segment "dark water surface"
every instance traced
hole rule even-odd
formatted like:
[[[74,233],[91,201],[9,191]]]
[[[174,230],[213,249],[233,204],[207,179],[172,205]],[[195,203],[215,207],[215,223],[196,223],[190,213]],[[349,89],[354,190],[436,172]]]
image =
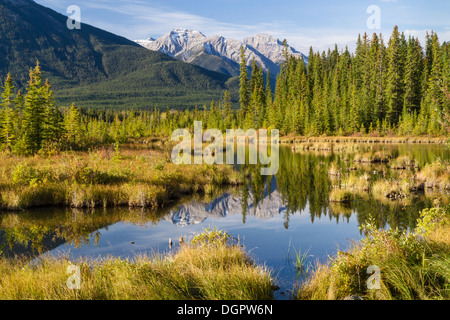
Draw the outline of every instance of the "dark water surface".
[[[218,191],[214,196],[186,198],[169,208],[155,212],[125,208],[99,209],[88,211],[66,208],[50,208],[31,210],[19,213],[4,213],[0,215],[0,249],[3,245],[3,256],[11,256],[26,254],[34,258],[44,255],[67,256],[75,260],[81,257],[102,258],[111,256],[115,257],[132,258],[137,255],[169,252],[178,248],[178,238],[182,236],[186,240],[207,228],[217,227],[226,231],[239,240],[254,259],[272,270],[281,289],[275,294],[278,299],[287,298],[299,279],[295,265],[295,252],[308,253],[307,265],[316,261],[324,262],[339,250],[347,249],[362,236],[359,227],[372,216],[379,227],[396,227],[412,230],[422,208],[430,206],[436,197],[445,198],[443,194],[419,194],[406,201],[379,201],[368,196],[346,205],[329,203],[328,196],[335,182],[328,173],[331,163],[335,163],[344,172],[355,164],[341,153],[321,152],[292,152],[290,147],[280,147],[280,172],[267,179],[257,174],[258,166],[248,166],[244,168],[249,176],[247,185],[232,189]],[[444,146],[432,145],[404,145],[369,145],[367,148],[380,148],[393,151],[395,155],[411,154],[420,167],[439,158],[450,159],[449,151]],[[355,172],[368,172],[375,180],[380,173],[385,177],[399,175],[384,165],[367,165],[354,168]],[[173,239],[174,245],[169,248],[169,239]]]

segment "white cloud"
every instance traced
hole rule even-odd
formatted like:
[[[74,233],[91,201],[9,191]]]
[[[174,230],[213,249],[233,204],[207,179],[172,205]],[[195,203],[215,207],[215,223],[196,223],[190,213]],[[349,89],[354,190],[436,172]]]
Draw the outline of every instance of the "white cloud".
[[[238,40],[260,33],[267,33],[282,39],[286,38],[291,46],[308,55],[310,45],[315,51],[331,49],[336,43],[341,50],[348,46],[351,51],[355,48],[358,34],[365,30],[333,29],[325,25],[318,28],[301,27],[298,22],[273,20],[256,24],[232,23],[221,21],[207,17],[182,11],[165,6],[152,4],[147,1],[135,0],[125,0],[121,1],[101,0],[94,1],[88,0],[79,0],[75,3],[82,8],[82,17],[84,22],[120,35],[132,40],[144,39],[150,36],[158,37],[177,27],[194,29],[200,31],[208,36],[221,35]],[[40,3],[65,12],[65,7],[75,1],[71,0],[36,0]],[[426,30],[407,30],[407,34],[418,36],[422,43]],[[450,41],[450,29],[439,33],[441,41]],[[118,17],[122,19],[116,22],[110,17]],[[397,2],[397,0],[379,0],[385,2]],[[386,41],[390,34],[385,33],[384,37]],[[103,14],[98,14],[101,10]]]
[[[313,29],[303,28],[290,21],[271,21],[254,24],[237,24],[220,21],[210,18],[164,7],[152,6],[145,2],[137,0],[122,1],[114,5],[105,0],[95,1],[80,0],[79,5],[86,8],[109,11],[127,16],[130,22],[126,25],[105,20],[100,17],[86,22],[95,26],[126,37],[132,40],[144,39],[150,36],[158,37],[177,27],[199,30],[207,36],[220,35],[238,40],[260,33],[267,33],[282,39],[286,38],[291,46],[307,54],[311,45],[316,50],[325,50],[337,43],[342,49],[347,45],[352,48],[358,33],[346,30],[326,29]]]

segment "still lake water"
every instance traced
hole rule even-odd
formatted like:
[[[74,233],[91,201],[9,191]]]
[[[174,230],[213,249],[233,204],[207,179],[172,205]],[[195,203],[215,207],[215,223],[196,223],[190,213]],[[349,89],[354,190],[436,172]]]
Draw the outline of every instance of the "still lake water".
[[[183,236],[186,241],[207,228],[223,229],[239,240],[257,263],[267,266],[277,277],[277,284],[281,289],[276,292],[276,298],[287,298],[299,278],[294,264],[296,251],[308,252],[308,263],[325,262],[339,250],[345,250],[362,237],[360,226],[371,217],[375,220],[379,227],[396,227],[412,230],[421,209],[432,205],[433,200],[437,197],[447,202],[447,194],[419,194],[406,201],[378,201],[369,196],[346,205],[328,203],[328,195],[335,181],[327,174],[331,163],[335,163],[345,173],[351,166],[355,172],[368,172],[374,180],[377,176],[396,177],[401,174],[385,165],[368,165],[357,167],[341,153],[321,152],[292,152],[290,147],[280,147],[280,168],[276,175],[266,179],[257,174],[258,167],[245,167],[249,175],[248,184],[237,188],[217,191],[214,196],[185,198],[169,208],[155,212],[125,208],[99,209],[88,211],[66,208],[43,208],[17,213],[4,213],[0,215],[0,244],[5,257],[25,254],[37,259],[43,255],[64,256],[76,260],[83,257],[95,259],[113,256],[132,259],[136,255],[171,252],[179,248],[178,239]],[[412,154],[420,167],[439,158],[450,159],[450,152],[446,147],[439,145],[368,145],[363,148],[391,150],[395,155]],[[169,248],[169,239],[173,240],[173,247]]]

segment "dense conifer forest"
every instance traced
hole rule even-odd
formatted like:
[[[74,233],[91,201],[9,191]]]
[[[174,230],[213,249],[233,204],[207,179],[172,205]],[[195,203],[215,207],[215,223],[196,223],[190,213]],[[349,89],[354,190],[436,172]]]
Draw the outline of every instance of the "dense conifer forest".
[[[260,69],[255,64],[250,79],[245,73],[241,73],[240,85],[241,123],[244,127],[270,127],[279,128],[283,134],[295,133],[301,135],[349,135],[353,134],[390,135],[443,135],[447,133],[448,114],[450,106],[449,90],[450,70],[450,47],[448,43],[440,44],[438,36],[435,32],[428,33],[424,48],[417,38],[407,37],[395,28],[386,45],[382,35],[373,34],[371,38],[366,34],[358,37],[356,53],[350,53],[347,48],[340,51],[337,47],[327,52],[314,52],[311,47],[307,65],[302,59],[286,56],[286,62],[277,78],[276,87],[273,101],[271,92],[263,88]]]

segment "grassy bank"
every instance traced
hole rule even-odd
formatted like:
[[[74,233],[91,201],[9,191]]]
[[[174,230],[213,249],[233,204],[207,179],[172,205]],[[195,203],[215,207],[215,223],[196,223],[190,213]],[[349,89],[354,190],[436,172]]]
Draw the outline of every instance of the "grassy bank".
[[[366,237],[347,251],[338,253],[328,264],[318,264],[309,280],[299,289],[297,298],[308,300],[338,300],[356,296],[363,299],[395,300],[434,299],[450,299],[450,211],[448,207],[423,210],[414,233],[408,233],[398,230],[377,230],[371,222],[363,226]],[[370,275],[366,272],[370,266],[377,266],[380,271],[380,284],[379,289],[369,289],[368,282]]]
[[[280,143],[291,144],[316,143],[411,143],[434,144],[444,144],[448,142],[449,137],[434,137],[422,136],[400,137],[381,137],[361,136],[355,135],[357,136],[323,136],[317,137],[295,136],[288,136],[280,137]]]
[[[0,299],[13,300],[31,299],[42,300],[120,300],[129,299],[152,300],[181,300],[199,299],[212,300],[216,299],[225,300],[265,300],[273,298],[272,279],[269,271],[263,267],[257,266],[241,247],[228,241],[229,236],[218,230],[208,230],[195,237],[190,244],[183,245],[175,254],[136,257],[134,261],[112,258],[99,261],[81,260],[73,262],[63,258],[43,258],[32,264],[24,260],[0,259]],[[69,289],[67,282],[70,275],[67,268],[73,264],[80,269],[80,289]]]
[[[14,156],[7,154],[0,154],[0,208],[4,210],[17,210],[42,206],[67,206],[79,208],[86,207],[111,207],[120,206],[156,208],[165,206],[184,195],[199,193],[211,194],[220,186],[240,184],[240,175],[229,166],[223,165],[176,165],[172,163],[167,152],[160,149],[142,149],[130,148],[121,150],[110,148],[87,152],[66,152],[52,155],[28,157]]]
[[[370,195],[374,198],[381,201],[400,200],[409,198],[428,191],[434,191],[447,194],[450,189],[450,163],[439,159],[420,168],[416,164],[413,158],[409,156],[400,156],[394,159],[389,153],[383,152],[358,154],[354,156],[354,163],[385,163],[384,167],[380,167],[377,171],[370,167],[359,169],[353,166],[346,170],[341,169],[333,162],[328,169],[328,173],[334,184],[334,188],[329,195],[330,202],[348,202],[358,198],[364,198]],[[391,171],[389,176],[386,176],[387,169]]]

